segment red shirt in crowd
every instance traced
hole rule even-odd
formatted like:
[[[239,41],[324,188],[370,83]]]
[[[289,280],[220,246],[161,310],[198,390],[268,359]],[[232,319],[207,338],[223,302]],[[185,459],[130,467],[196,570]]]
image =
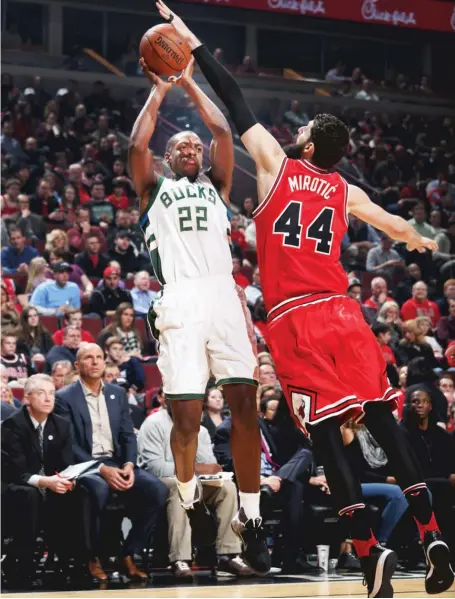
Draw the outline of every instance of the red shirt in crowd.
[[[125,195],[118,197],[114,194],[110,194],[106,199],[116,207],[116,209],[128,209],[129,206],[128,197]]]
[[[371,308],[377,312],[378,311],[380,307],[379,303],[375,300],[373,296],[370,296],[364,303],[363,305]],[[395,300],[394,299],[390,297],[386,297],[385,301],[390,302],[395,302]]]
[[[54,344],[62,346],[64,338],[64,329],[60,329],[53,334],[52,337]],[[90,332],[81,329],[81,340],[84,342],[95,343],[94,338]]]
[[[242,250],[247,249],[249,247],[247,242],[245,236],[244,232],[241,230],[232,230],[231,233],[231,237],[232,241],[238,245]]]
[[[243,289],[247,287],[250,283],[248,279],[245,275],[240,272],[239,273],[233,274],[233,277],[237,285],[238,285],[243,288]]]
[[[77,192],[79,199],[79,200],[82,205],[90,201],[91,200],[91,196],[90,194],[85,187],[81,184],[78,186],[76,185]]]
[[[434,302],[428,299],[418,302],[413,298],[411,298],[404,303],[401,309],[401,316],[404,321],[416,318],[420,316],[425,316],[430,318],[433,327],[435,327],[440,319],[440,313],[438,305]]]
[[[387,364],[396,364],[396,358],[392,349],[387,345],[380,345],[380,348],[383,356]]]

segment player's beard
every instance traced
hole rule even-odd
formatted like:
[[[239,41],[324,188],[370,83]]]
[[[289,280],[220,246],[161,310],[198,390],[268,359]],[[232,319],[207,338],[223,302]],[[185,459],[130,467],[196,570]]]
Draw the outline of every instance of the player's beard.
[[[294,144],[289,144],[283,147],[283,150],[288,158],[293,159],[300,159],[302,158],[302,154],[305,144],[303,143],[297,144],[299,143],[292,143]]]

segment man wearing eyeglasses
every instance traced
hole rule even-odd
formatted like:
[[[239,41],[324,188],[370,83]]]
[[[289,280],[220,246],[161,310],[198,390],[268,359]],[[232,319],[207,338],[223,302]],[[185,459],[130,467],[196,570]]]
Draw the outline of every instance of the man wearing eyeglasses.
[[[106,316],[113,316],[117,307],[120,303],[126,302],[132,304],[132,300],[130,292],[119,287],[120,277],[120,270],[111,266],[105,269],[103,275],[103,283],[101,287],[93,292],[89,304],[89,312],[98,314],[103,318]]]

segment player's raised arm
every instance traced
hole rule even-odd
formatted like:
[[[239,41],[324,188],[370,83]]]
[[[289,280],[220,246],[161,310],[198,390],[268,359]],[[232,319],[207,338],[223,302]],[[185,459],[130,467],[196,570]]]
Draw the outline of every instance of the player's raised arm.
[[[194,63],[194,58],[193,56],[180,77],[170,77],[168,81],[172,81],[177,85],[183,88],[194,101],[199,112],[205,124],[212,133],[213,137],[210,148],[210,154],[211,174],[214,182],[216,182],[218,189],[226,203],[229,203],[229,196],[232,185],[232,176],[234,165],[234,149],[232,135],[230,127],[226,119],[221,111],[206,95],[192,78]]]
[[[163,2],[159,0],[156,4],[161,16],[175,28],[178,33],[191,47],[195,59],[212,88],[228,109],[231,117],[244,145],[255,161],[258,173],[259,192],[262,197],[261,188],[267,192],[279,171],[282,161],[285,157],[285,153],[275,138],[258,122],[247,103],[236,80],[211,54],[207,48],[189,29],[178,16],[169,9]]]
[[[155,129],[158,117],[158,110],[168,90],[172,87],[172,83],[166,82],[161,79],[147,68],[145,61],[141,59],[140,64],[145,75],[154,86],[144,106],[138,116],[133,126],[129,142],[129,153],[128,158],[130,171],[135,189],[137,194],[141,199],[141,208],[142,210],[143,196],[144,192],[156,183],[158,178],[153,169],[153,157],[152,153],[149,149],[149,143]]]
[[[422,252],[428,249],[433,251],[438,249],[437,243],[430,239],[422,236],[405,220],[398,216],[392,215],[372,202],[364,191],[353,185],[349,185],[347,208],[348,212],[353,214],[365,222],[387,233],[392,239],[406,243],[409,251],[416,250]]]

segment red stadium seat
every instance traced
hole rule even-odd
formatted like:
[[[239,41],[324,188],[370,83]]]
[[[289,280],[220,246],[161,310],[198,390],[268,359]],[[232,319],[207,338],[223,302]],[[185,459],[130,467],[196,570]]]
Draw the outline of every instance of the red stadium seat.
[[[134,279],[127,279],[125,282],[125,287],[127,290],[131,290],[134,286]]]
[[[99,334],[103,328],[103,321],[101,318],[89,317],[84,316],[82,322],[82,329],[86,331],[91,333],[95,340],[96,340]]]
[[[147,413],[152,409],[152,400],[154,396],[157,392],[159,388],[160,387],[153,387],[149,389],[148,389],[145,394],[145,406]]]
[[[27,275],[25,275],[21,273],[15,273],[9,274],[9,273],[4,275],[5,278],[9,278],[13,280],[15,282],[16,290],[17,292],[17,287],[19,286],[22,290],[22,292],[24,292],[27,284]]]
[[[96,288],[98,284],[100,279],[96,277],[89,277],[90,282],[93,284],[94,288]]]
[[[162,287],[158,280],[154,280],[152,279],[150,282],[150,290],[158,292],[159,291],[163,288]]]
[[[240,272],[245,276],[246,276],[250,283],[251,284],[252,282],[253,268],[249,266],[246,266],[242,267]]]
[[[11,387],[12,393],[13,391],[13,396],[17,399],[22,402],[24,397],[24,388],[22,387]]]
[[[40,321],[42,325],[48,329],[52,336],[52,334],[53,334],[60,329],[59,320],[56,316],[40,316]]]
[[[36,240],[34,244],[35,247],[39,253],[40,256],[43,256],[44,251],[45,247],[45,241],[43,240]]]
[[[162,380],[161,375],[157,366],[156,363],[144,363],[142,364],[144,371],[146,380],[145,385],[145,389],[150,389],[153,387],[158,387],[162,385]]]

